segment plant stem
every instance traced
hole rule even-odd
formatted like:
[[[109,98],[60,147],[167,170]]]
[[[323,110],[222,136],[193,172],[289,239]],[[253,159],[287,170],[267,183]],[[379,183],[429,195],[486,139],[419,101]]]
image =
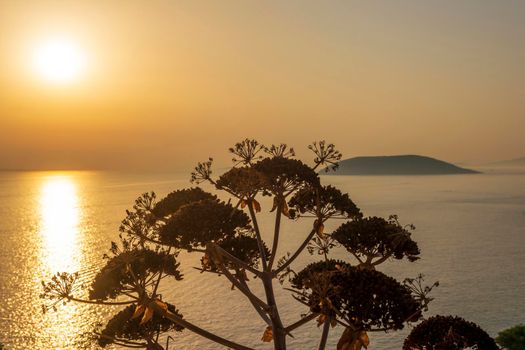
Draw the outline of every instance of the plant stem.
[[[272,282],[273,276],[270,271],[263,275],[261,279],[263,283],[268,305],[270,308],[270,313],[269,313],[272,324],[273,337],[274,347],[275,350],[286,350],[286,332],[279,315],[278,309],[275,298]]]
[[[236,257],[229,253],[221,247],[214,243],[214,248],[218,253],[226,258],[232,262],[238,265],[238,267],[243,268],[251,272],[257,276],[259,277],[263,276],[261,272],[255,269]]]
[[[327,340],[329,331],[330,329],[331,317],[327,317],[327,318],[324,323],[323,328],[323,330],[318,350],[324,350],[326,345]]]
[[[237,350],[253,350],[253,349],[236,343],[221,337],[203,329],[183,319],[177,315],[170,312],[164,310],[158,305],[154,302],[150,302],[148,306],[152,308],[156,312],[162,315],[172,321],[199,335],[219,344],[223,345],[229,348]]]
[[[78,302],[88,304],[107,305],[127,305],[132,304],[137,302],[137,300],[126,301],[118,302],[111,302],[97,301],[81,299],[71,297],[67,299],[71,301]]]
[[[270,306],[265,303],[251,292],[250,290],[245,288],[229,271],[224,265],[222,259],[219,254],[216,250],[216,246],[211,244],[207,244],[208,250],[213,258],[218,256],[217,263],[218,266],[224,275],[229,279],[231,283],[239,289],[246,297],[250,299],[250,301],[255,303],[264,309],[269,311]]]
[[[152,296],[156,296],[156,293],[158,289],[160,282],[162,278],[162,274],[163,270],[165,267],[165,260],[163,264],[163,269],[159,271],[158,279],[157,280],[154,287],[152,294]],[[168,257],[171,251],[171,247],[169,247],[167,253],[167,255]]]
[[[313,313],[304,317],[292,324],[285,328],[285,329],[287,333],[292,331],[297,328],[298,328],[312,320],[316,318],[319,314],[317,313]]]
[[[274,261],[277,254],[277,250],[279,241],[280,225],[283,206],[284,197],[282,201],[279,200],[277,205],[276,212],[275,224],[273,241],[270,259],[268,265],[268,269],[270,272]]]
[[[258,304],[253,301],[252,299],[248,298],[248,299],[254,308],[260,316],[267,324],[268,326],[272,326],[272,322],[268,316],[267,309],[266,310]],[[240,282],[247,290],[247,291],[251,292],[247,283],[243,280],[239,280],[239,284]]]
[[[258,224],[252,201],[248,201],[247,205],[249,209],[251,219],[253,223],[258,245],[260,255],[263,269],[263,271],[266,271],[267,269],[266,253],[264,248],[264,244],[262,238]]]
[[[317,228],[314,228],[309,234],[305,240],[293,255],[282,265],[276,270],[272,273],[276,276],[287,268],[301,253],[308,244],[313,237],[317,231]]]

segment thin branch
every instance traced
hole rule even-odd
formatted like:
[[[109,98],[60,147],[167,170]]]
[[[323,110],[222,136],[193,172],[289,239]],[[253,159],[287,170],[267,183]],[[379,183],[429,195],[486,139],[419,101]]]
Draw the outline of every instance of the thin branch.
[[[254,308],[260,316],[267,324],[268,326],[272,326],[272,322],[268,316],[268,315],[264,309],[259,305],[253,301],[249,298],[248,299]],[[248,285],[247,285],[246,281],[242,280],[238,281],[249,291],[251,292]]]
[[[319,314],[320,313],[311,313],[285,328],[285,331],[290,332],[298,328],[312,320],[316,318]]]
[[[324,321],[322,334],[318,350],[323,350],[325,349],[331,322],[331,317],[327,317],[325,321]]]
[[[201,267],[202,268],[197,267],[193,267],[193,269],[200,271],[202,273],[210,273],[215,274],[220,276],[221,274],[220,272],[216,271],[208,270]]]
[[[276,270],[273,273],[274,276],[276,276],[286,269],[302,252],[306,247],[318,230],[315,227],[309,234],[305,240],[297,250],[291,257],[287,259],[287,261]]]
[[[352,325],[348,324],[338,319],[337,318],[337,323],[341,325],[346,328],[350,328],[354,330],[357,329]]]
[[[166,261],[168,259],[165,259],[162,266],[162,270],[159,271],[158,279],[157,280],[152,293],[152,296],[155,296],[161,280],[162,278],[162,274],[164,267],[165,269]],[[166,255],[169,256],[169,255],[171,251],[171,247],[169,247]]]
[[[336,320],[338,324],[340,324],[346,328],[351,328],[354,330],[356,329],[353,325],[344,323],[339,319],[336,316]],[[300,303],[306,306],[310,307],[310,305],[302,300],[298,297],[294,295],[292,295],[293,298]],[[335,308],[331,309],[341,318],[344,318],[344,316],[340,311]],[[306,295],[298,291],[288,288],[284,288],[284,289],[301,295]]]
[[[145,286],[143,286],[141,282],[135,274],[129,263],[128,262],[127,267],[135,283],[135,287],[137,294],[141,295],[145,294]],[[142,289],[143,290],[139,290],[139,285]]]
[[[340,216],[332,216],[323,214],[323,217],[328,219],[335,219],[346,220],[350,219],[348,217]],[[299,218],[318,218],[318,216],[314,215],[300,215]]]
[[[259,251],[262,263],[263,271],[267,271],[268,267],[267,268],[266,253],[264,247],[264,245],[259,227],[257,221],[256,215],[254,210],[252,201],[248,201],[247,205],[249,209],[251,219],[254,226],[254,228],[256,235]]]
[[[392,253],[390,253],[386,255],[379,259],[374,262],[372,262],[373,267],[374,266],[378,265],[382,263],[392,256]]]
[[[234,256],[215,243],[212,243],[214,247],[218,252],[219,254],[238,265],[238,266],[247,270],[260,277],[262,276],[262,272],[261,272],[247,264],[243,261]]]
[[[114,344],[124,346],[130,348],[143,348],[148,345],[147,344],[138,342],[135,342],[124,339],[117,338],[106,335],[99,332],[94,332],[94,334],[102,338],[106,339],[111,340]]]
[[[360,264],[363,264],[364,263],[356,253],[351,250],[346,249],[348,250],[346,251],[348,251],[358,260]]]
[[[282,212],[284,197],[282,201],[279,200],[277,205],[274,232],[273,242],[272,247],[270,259],[268,265],[268,270],[272,271],[271,270],[273,264],[277,253],[277,250],[279,241],[280,225],[282,213],[281,214],[281,210]]]
[[[127,301],[116,302],[96,301],[90,300],[80,299],[73,297],[69,297],[67,298],[69,301],[73,301],[88,304],[107,305],[127,305],[135,303],[139,299],[135,300]]]
[[[219,258],[213,260],[218,260],[216,262],[223,274],[229,279],[231,283],[241,291],[244,295],[264,309],[269,311],[269,306],[256,296],[248,289],[247,289],[240,283],[238,279],[236,279],[224,265],[220,256],[216,251],[214,245],[208,244],[210,254],[214,255],[219,255]]]
[[[138,300],[139,298],[131,294],[124,291],[121,291],[122,294],[132,298]]]
[[[186,248],[187,252],[191,253],[192,252],[198,252],[205,253],[206,251],[205,249],[195,248],[192,247],[187,249]]]
[[[147,285],[151,282],[156,278],[158,277],[158,273],[155,272],[150,275],[152,276],[147,277],[145,280],[145,285]]]
[[[166,246],[170,246],[169,244],[156,240],[141,233],[133,232],[129,232],[130,234],[138,237],[139,238],[152,243],[159,245]]]
[[[367,332],[385,332],[389,330],[391,330],[394,328],[390,328],[386,327],[384,328],[372,329]],[[421,312],[421,309],[412,314],[406,318],[405,319],[402,323],[407,322],[415,316]]]
[[[151,301],[148,306],[152,308],[156,312],[162,315],[167,318],[173,322],[178,324],[195,333],[212,341],[230,348],[237,350],[253,350],[253,349],[236,343],[229,340],[221,337],[199,327],[183,319],[179,316],[169,311],[166,311],[159,306],[156,302]]]

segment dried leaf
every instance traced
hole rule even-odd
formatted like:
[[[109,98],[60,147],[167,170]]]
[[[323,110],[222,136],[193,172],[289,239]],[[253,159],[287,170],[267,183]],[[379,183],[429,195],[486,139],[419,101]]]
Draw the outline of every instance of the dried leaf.
[[[210,267],[210,262],[209,257],[207,253],[204,253],[203,257],[201,259],[201,265],[204,271]],[[202,270],[201,272],[203,272]]]
[[[148,322],[153,316],[154,312],[152,308],[148,307],[146,307],[146,309],[144,312],[144,314],[141,320],[140,325],[142,325]]]
[[[264,342],[271,342],[273,339],[273,335],[272,328],[271,326],[267,326],[265,330],[261,339]]]
[[[131,318],[131,319],[135,319],[139,317],[144,312],[145,308],[145,306],[143,305],[137,305],[133,314]]]
[[[241,209],[244,209],[245,208],[247,204],[245,200],[243,199],[240,200],[240,205]]]
[[[282,214],[287,217],[290,217],[289,210],[287,203],[283,200],[282,210]]]
[[[259,202],[254,199],[253,200],[253,206],[256,212],[261,212],[261,206]]]
[[[346,328],[341,337],[337,345],[337,350],[360,350],[364,347],[366,350],[370,342],[367,333],[364,331],[354,331],[350,328]]]
[[[369,338],[366,332],[365,331],[361,331],[359,334],[358,339],[364,347],[366,350],[369,344],[370,343]]]
[[[168,308],[167,304],[158,299],[156,299],[155,302],[165,313],[167,312]]]
[[[364,346],[365,350],[370,342],[365,331],[355,331],[350,328],[346,328],[341,337],[337,343],[337,350],[361,350]]]
[[[350,345],[352,341],[352,332],[350,328],[346,328],[342,335],[341,336],[337,344],[337,350],[350,350]]]
[[[321,223],[318,227],[317,232],[318,236],[322,238],[324,235],[324,224]]]
[[[318,327],[320,326],[326,321],[327,317],[326,315],[323,314],[319,315],[319,316],[316,321],[317,321],[317,325]]]
[[[271,209],[270,212],[274,212],[277,209],[278,205],[278,201],[277,197],[274,197],[273,200],[273,204]]]

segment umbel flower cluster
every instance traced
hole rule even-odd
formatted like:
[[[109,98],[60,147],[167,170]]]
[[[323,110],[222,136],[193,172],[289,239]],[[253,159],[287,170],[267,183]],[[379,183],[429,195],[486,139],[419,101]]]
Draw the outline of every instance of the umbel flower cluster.
[[[395,215],[388,218],[366,217],[346,193],[321,183],[318,171],[335,169],[341,156],[334,146],[323,141],[314,143],[308,147],[315,154],[310,165],[296,159],[294,150],[283,144],[266,147],[253,140],[246,139],[228,150],[233,154],[233,167],[216,178],[212,171],[212,159],[197,165],[190,180],[197,185],[204,182],[228,198],[226,202],[198,187],[176,190],[158,201],[154,193],[146,193],[139,197],[120,226],[119,243],[113,243],[105,257],[106,263],[92,281],[83,297],[77,274],[59,273],[43,286],[44,311],[69,301],[105,305],[122,305],[123,309],[115,314],[106,325],[94,330],[94,338],[101,347],[114,344],[131,348],[168,349],[170,337],[181,331],[193,332],[214,342],[220,347],[235,349],[251,349],[255,344],[242,344],[209,331],[186,320],[176,300],[164,300],[158,291],[160,285],[169,279],[177,281],[183,278],[177,257],[182,250],[201,256],[201,272],[217,274],[227,279],[255,310],[260,317],[262,341],[272,343],[274,349],[285,350],[294,330],[316,319],[322,330],[321,338],[310,348],[325,349],[331,328],[336,326],[344,329],[337,343],[337,350],[356,350],[371,346],[368,333],[399,330],[409,323],[421,322],[406,339],[403,349],[452,349],[475,348],[482,350],[498,349],[493,340],[479,327],[458,317],[437,316],[425,320],[423,315],[432,299],[428,295],[436,283],[425,287],[421,276],[400,282],[378,270],[378,266],[388,260],[406,260],[410,262],[419,259],[420,251],[411,234],[414,227],[401,225]],[[311,222],[311,227],[295,250],[283,256],[278,256],[283,220]],[[275,288],[285,288],[305,309],[296,322],[284,325],[275,295]],[[274,221],[272,233],[262,234],[258,221],[261,215],[269,215]],[[341,247],[349,253],[344,261],[331,259],[330,254],[335,247]],[[297,257],[309,253],[313,262],[297,271]],[[265,298],[261,298],[252,292],[253,283],[261,283]],[[332,232],[326,232],[325,224],[332,219],[341,224]],[[261,197],[270,197],[271,208],[261,208]],[[161,339],[168,339],[168,343],[161,343]],[[266,241],[262,237],[274,238]]]

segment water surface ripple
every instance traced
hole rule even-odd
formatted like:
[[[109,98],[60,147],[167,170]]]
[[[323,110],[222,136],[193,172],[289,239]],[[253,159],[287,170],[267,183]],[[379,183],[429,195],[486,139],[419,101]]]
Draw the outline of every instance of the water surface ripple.
[[[152,189],[162,196],[175,189],[189,186],[186,174],[132,174],[93,172],[0,172],[0,341],[9,349],[96,349],[85,339],[96,323],[104,321],[115,309],[73,304],[62,305],[57,312],[41,313],[41,280],[47,280],[57,271],[80,271],[83,279],[88,283],[103,263],[102,255],[117,236],[120,221],[137,196]],[[324,183],[332,183],[348,193],[366,215],[381,215],[398,214],[402,223],[413,223],[417,228],[413,237],[419,242],[423,258],[416,263],[390,262],[380,269],[398,279],[424,273],[429,283],[439,279],[440,285],[434,294],[429,314],[456,314],[476,322],[493,335],[500,330],[521,322],[525,313],[525,243],[525,174],[482,174],[449,176],[343,176],[323,177]],[[214,275],[200,274],[190,267],[198,265],[200,256],[180,254],[185,280],[165,286],[162,292],[166,299],[174,302],[188,319],[223,336],[258,349],[268,349],[272,346],[259,341],[265,326],[237,291],[232,291],[225,280]],[[306,220],[298,223],[285,222],[281,254],[294,249],[313,224]],[[291,349],[315,348],[321,331],[313,322],[294,332]],[[173,349],[217,349],[221,347],[188,332],[177,334]],[[371,349],[399,349],[408,329],[398,332],[371,335]],[[278,293],[278,301],[282,306],[285,323],[295,322],[305,310],[285,293]],[[342,329],[335,327],[328,348],[333,348]],[[261,225],[268,233],[273,225],[269,217],[263,217]],[[295,266],[300,267],[313,259],[305,254]],[[345,251],[335,250],[335,258],[347,258]],[[261,201],[264,210],[272,206],[266,201]],[[254,291],[261,292],[254,283]]]

